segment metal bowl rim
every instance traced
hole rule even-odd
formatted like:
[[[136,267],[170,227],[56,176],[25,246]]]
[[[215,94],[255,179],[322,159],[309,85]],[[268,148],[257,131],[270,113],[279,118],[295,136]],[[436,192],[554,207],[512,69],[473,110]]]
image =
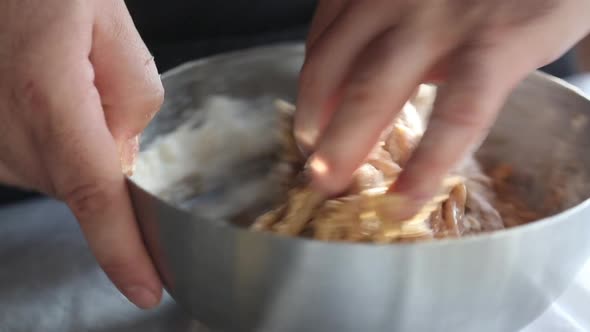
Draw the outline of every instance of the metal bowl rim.
[[[279,241],[289,241],[293,244],[325,246],[345,246],[390,247],[394,248],[419,246],[423,247],[430,246],[445,246],[455,244],[457,245],[490,240],[500,240],[526,232],[531,232],[560,223],[567,222],[569,217],[580,213],[585,209],[590,209],[590,196],[574,206],[547,217],[519,226],[457,238],[446,238],[429,241],[405,243],[376,244],[370,243],[329,242],[299,237],[283,236],[267,232],[257,232],[233,225],[229,226],[224,223],[218,226],[210,223],[201,222],[203,227],[226,227],[228,231],[236,233],[238,237],[245,236],[259,237],[261,239]],[[238,55],[253,52],[259,52],[266,49],[273,50],[279,49],[292,50],[302,49],[302,43],[278,43],[263,46],[241,49],[187,62],[165,72],[161,76],[162,80],[168,79],[189,69],[203,65],[213,60],[217,61],[232,58]],[[533,80],[548,82],[567,92],[575,98],[580,98],[590,106],[590,96],[586,96],[580,89],[562,79],[536,70],[528,77]],[[145,190],[131,178],[127,178],[129,183],[144,194],[171,209],[178,211],[189,220],[195,222],[200,222],[197,218],[188,212],[174,206]]]

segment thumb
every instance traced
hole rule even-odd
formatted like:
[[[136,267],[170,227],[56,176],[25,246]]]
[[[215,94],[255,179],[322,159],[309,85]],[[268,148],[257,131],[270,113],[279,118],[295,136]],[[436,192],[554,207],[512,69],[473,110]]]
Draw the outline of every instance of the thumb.
[[[50,184],[47,190],[58,198],[66,202],[76,217],[91,249],[99,264],[117,287],[134,303],[142,308],[149,308],[158,304],[162,294],[162,285],[141,238],[124,178],[117,160],[117,148],[112,136],[107,127],[100,103],[100,97],[93,85],[91,65],[83,54],[75,55],[83,60],[67,64],[79,69],[56,79],[40,79],[39,95],[47,99],[47,118],[41,134],[43,138],[41,147],[40,161],[47,171]],[[57,61],[55,67],[66,66]],[[53,77],[44,73],[42,77]]]
[[[127,173],[131,173],[138,147],[138,136],[159,109],[163,101],[164,91],[153,57],[142,40],[123,1],[117,0],[97,1],[95,23],[92,49],[90,58],[96,73],[95,84],[101,96],[101,100],[108,127],[117,143],[123,169]]]

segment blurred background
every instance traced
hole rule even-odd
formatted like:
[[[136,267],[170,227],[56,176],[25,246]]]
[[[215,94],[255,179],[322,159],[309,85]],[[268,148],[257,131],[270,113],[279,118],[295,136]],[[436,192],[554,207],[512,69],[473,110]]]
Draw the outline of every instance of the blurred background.
[[[287,1],[265,0],[219,0],[215,1],[193,0],[126,0],[127,5],[142,36],[155,57],[159,70],[164,72],[184,62],[222,52],[273,43],[304,40],[316,5],[316,0],[291,0]],[[557,61],[540,69],[550,74],[572,81],[576,84],[590,87],[590,37],[587,38]],[[6,204],[33,197],[37,194],[0,186],[0,205]]]

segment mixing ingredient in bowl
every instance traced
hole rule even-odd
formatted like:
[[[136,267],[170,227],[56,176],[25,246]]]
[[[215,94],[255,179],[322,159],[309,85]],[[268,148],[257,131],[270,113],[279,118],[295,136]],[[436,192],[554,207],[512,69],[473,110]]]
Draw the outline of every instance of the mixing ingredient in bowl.
[[[590,2],[524,1],[476,1],[471,8],[466,2],[449,0],[412,2],[378,1],[371,3],[352,1],[321,2],[315,17],[308,40],[306,59],[301,74],[295,119],[295,131],[298,142],[311,153],[310,162],[311,186],[325,194],[337,194],[349,186],[353,172],[365,161],[369,152],[376,144],[382,131],[396,116],[419,82],[444,82],[433,110],[432,117],[419,145],[391,190],[404,200],[395,213],[394,219],[403,220],[412,216],[435,195],[442,179],[484,139],[506,97],[517,83],[546,60],[548,55],[527,57],[532,49],[519,40],[524,37],[542,50],[548,46],[533,41],[561,39],[577,24],[549,31],[547,22],[560,12],[572,19],[581,7],[588,8]],[[436,22],[446,22],[444,28],[436,29]],[[559,36],[550,37],[560,30]],[[544,31],[542,36],[534,34]]]
[[[296,144],[293,129],[294,106],[282,100],[275,101],[273,108],[268,98],[249,101],[220,96],[209,97],[200,110],[186,110],[192,115],[175,130],[155,138],[140,154],[133,179],[145,189],[172,204],[213,220],[231,219],[260,231],[268,231],[284,235],[313,237],[319,240],[386,243],[416,241],[436,238],[455,237],[491,231],[522,224],[545,216],[559,207],[547,205],[543,211],[529,207],[514,189],[514,175],[508,164],[486,165],[491,176],[485,175],[473,154],[469,156],[445,178],[438,194],[415,215],[405,220],[398,220],[391,216],[400,205],[400,197],[390,193],[388,189],[394,184],[421,138],[427,123],[436,93],[436,87],[421,84],[416,95],[408,102],[395,120],[382,134],[380,140],[366,161],[353,175],[353,182],[346,191],[335,196],[327,196],[310,187],[305,158]],[[240,213],[261,201],[274,208],[257,218],[254,223]],[[276,159],[267,175],[256,181],[256,173],[248,173],[250,162],[265,171],[265,162],[274,154]],[[200,204],[199,196],[205,197],[225,186],[223,178],[230,183],[227,195],[218,195],[219,199],[206,199],[206,205]],[[244,176],[254,179],[234,185],[227,172],[245,172]],[[283,198],[271,202],[260,196],[261,191],[267,196]]]
[[[363,165],[354,173],[351,186],[342,194],[336,197],[328,197],[320,194],[309,186],[308,170],[302,169],[305,159],[299,150],[292,135],[292,118],[296,108],[283,101],[276,102],[279,113],[279,133],[282,137],[282,160],[290,171],[283,174],[289,191],[286,201],[258,218],[252,227],[256,230],[269,231],[284,235],[310,236],[320,240],[388,243],[414,241],[427,239],[459,236],[504,228],[505,224],[496,208],[503,207],[501,198],[494,192],[492,180],[482,172],[478,163],[473,156],[469,156],[449,175],[445,178],[437,195],[421,208],[417,214],[405,220],[395,220],[395,212],[404,202],[397,196],[388,192],[393,185],[423,135],[424,123],[432,106],[427,103],[434,100],[435,88],[422,85],[413,103],[408,101],[390,126],[385,129],[379,141]],[[542,217],[540,211],[535,212],[520,203],[521,214],[514,215],[515,211],[504,211],[512,225],[524,223]],[[276,169],[285,172],[284,164]],[[529,218],[522,218],[526,210]],[[420,114],[414,104],[419,106]]]
[[[446,177],[439,193],[414,216],[406,220],[393,220],[390,211],[399,208],[401,198],[388,192],[388,188],[393,185],[423,133],[422,118],[411,103],[407,103],[392,125],[385,130],[379,142],[363,165],[353,175],[353,182],[344,195],[336,197],[325,197],[310,188],[304,169],[286,174],[286,182],[290,187],[287,202],[259,217],[252,227],[256,230],[264,230],[286,235],[307,235],[321,240],[344,241],[367,241],[383,243],[446,237],[455,237],[484,230],[488,231],[503,228],[501,216],[490,204],[495,198],[490,179],[482,173],[476,161],[470,156],[453,174]],[[280,113],[283,156],[284,162],[289,164],[291,169],[300,169],[305,160],[299,152],[292,135],[291,124],[295,108],[284,102],[278,102],[277,107]]]
[[[404,200],[391,218],[399,221],[411,217],[435,195],[443,178],[485,135],[511,89],[529,73],[555,59],[589,32],[590,0],[466,1],[450,0],[396,1],[320,0],[308,40],[308,51],[301,75],[295,126],[297,140],[311,152],[311,186],[321,195],[334,195],[348,187],[353,174],[363,163],[385,126],[390,123],[420,82],[435,80],[445,81],[429,126],[392,190]],[[4,0],[0,2],[0,167],[0,183],[35,190],[65,201],[75,215],[97,261],[120,290],[140,307],[149,308],[159,303],[162,293],[162,283],[142,240],[124,176],[130,174],[138,147],[138,138],[161,105],[164,94],[154,60],[135,27],[124,1]],[[181,17],[190,14],[191,10],[183,10]],[[169,11],[162,10],[155,21]],[[240,12],[236,17],[249,17]]]

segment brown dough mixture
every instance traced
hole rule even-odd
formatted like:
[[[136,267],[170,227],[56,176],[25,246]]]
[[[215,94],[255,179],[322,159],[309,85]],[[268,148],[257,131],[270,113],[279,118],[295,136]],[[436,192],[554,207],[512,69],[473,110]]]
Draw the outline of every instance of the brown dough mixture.
[[[423,134],[423,118],[410,101],[406,104],[399,116],[383,134],[380,141],[365,163],[355,172],[353,184],[343,196],[332,198],[325,198],[309,189],[304,178],[303,165],[305,161],[298,149],[292,134],[292,117],[295,107],[279,100],[276,105],[280,113],[278,126],[282,144],[282,157],[275,171],[279,172],[287,193],[286,201],[258,218],[251,227],[255,230],[267,231],[290,236],[304,236],[327,241],[370,242],[382,243],[410,242],[435,238],[457,237],[480,232],[497,230],[513,224],[520,224],[525,219],[534,220],[536,215],[516,216],[506,225],[497,207],[515,206],[498,203],[494,192],[492,179],[484,174],[474,158],[469,158],[453,173],[444,180],[440,192],[413,218],[401,221],[388,219],[385,207],[395,205],[397,197],[386,193],[388,187],[394,182]],[[501,180],[508,176],[509,171],[500,167],[494,175]]]

